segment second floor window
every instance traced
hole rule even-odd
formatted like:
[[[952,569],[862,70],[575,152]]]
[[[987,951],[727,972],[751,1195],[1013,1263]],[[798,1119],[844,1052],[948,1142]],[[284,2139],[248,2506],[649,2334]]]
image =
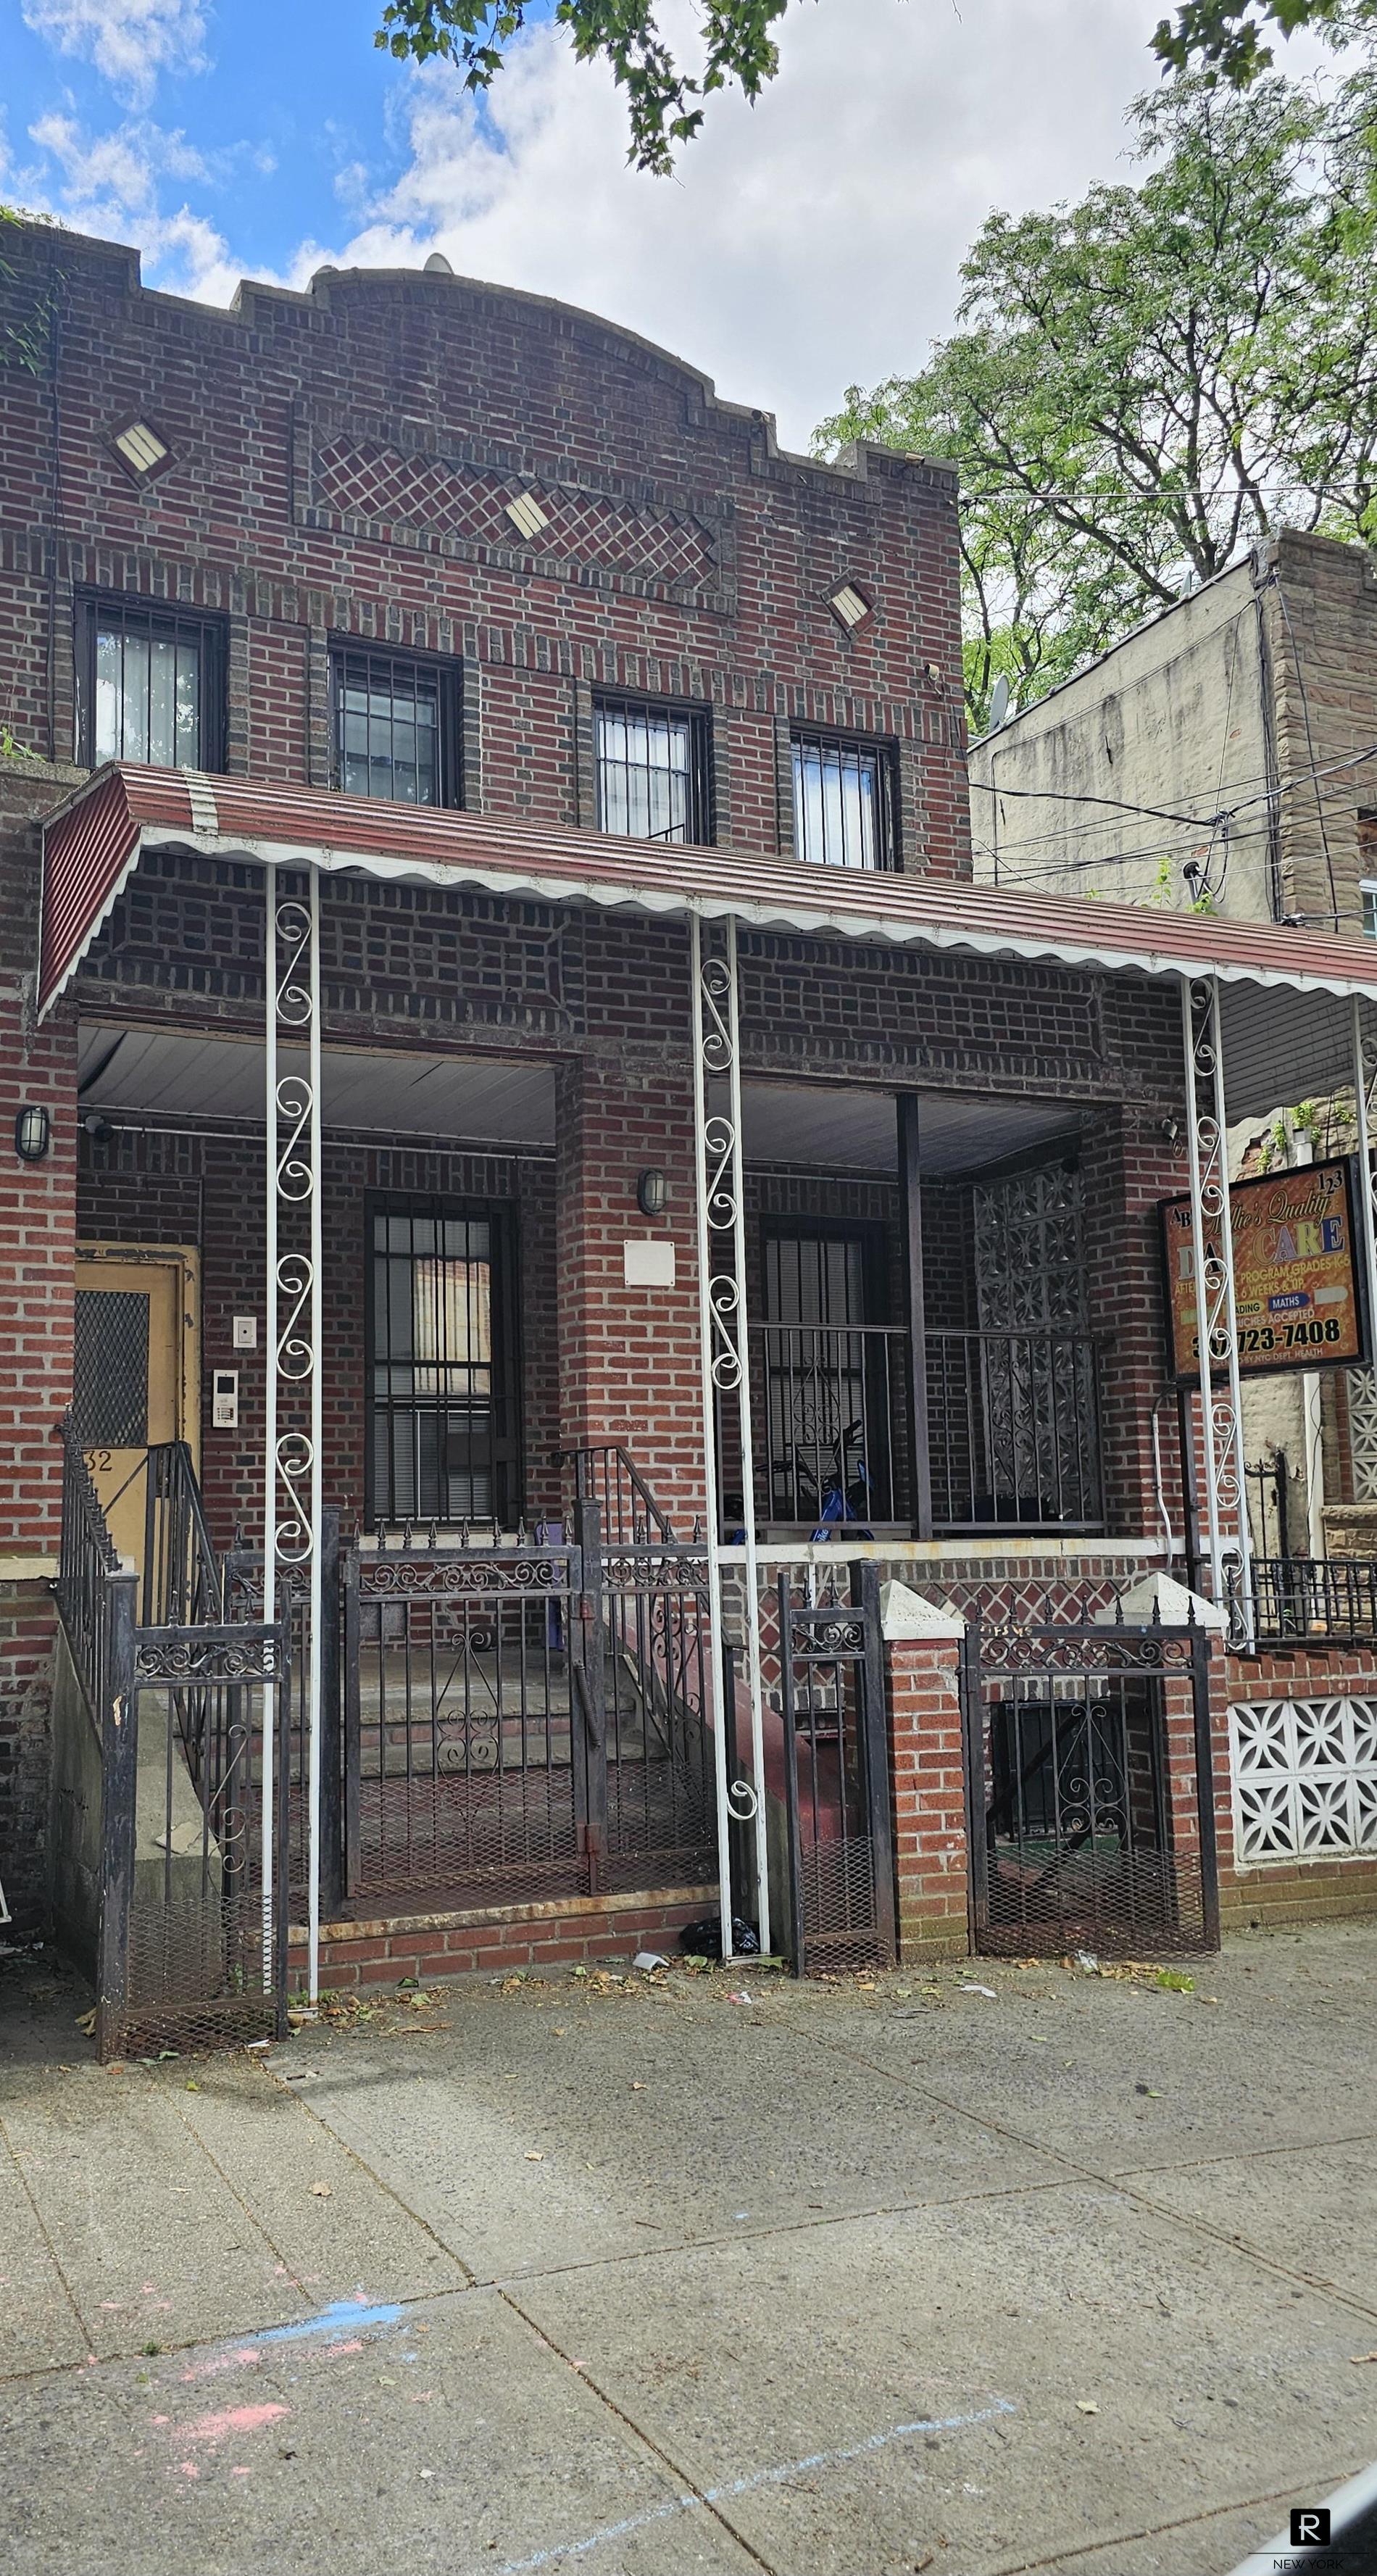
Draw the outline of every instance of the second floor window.
[[[595,701],[598,828],[605,832],[672,843],[705,842],[710,838],[705,724],[702,715],[654,702]]]
[[[453,675],[440,665],[375,651],[340,651],[332,656],[334,783],[347,794],[429,806],[458,804],[457,695]]]
[[[132,601],[94,598],[79,602],[77,636],[78,758],[89,767],[113,760],[170,768],[219,769],[223,754],[223,635],[215,621],[161,611]]]
[[[858,869],[882,869],[894,865],[890,761],[882,747],[825,735],[796,734],[792,746],[795,842],[796,855],[809,862]]]

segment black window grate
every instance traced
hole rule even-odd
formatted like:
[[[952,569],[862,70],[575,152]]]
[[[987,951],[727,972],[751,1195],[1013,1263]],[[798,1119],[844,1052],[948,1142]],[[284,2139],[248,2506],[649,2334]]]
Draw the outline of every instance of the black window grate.
[[[507,1229],[501,1211],[463,1210],[440,1202],[385,1200],[372,1204],[368,1366],[371,1416],[370,1491],[373,1520],[455,1523],[512,1517],[518,1501],[514,1347]]]
[[[224,634],[217,621],[150,608],[127,599],[95,597],[77,602],[77,753],[87,767],[117,760],[159,767],[216,770],[222,765]]]
[[[894,865],[892,762],[884,747],[825,735],[797,734],[792,739],[795,846],[797,856],[810,863],[864,870],[886,869]]]
[[[606,833],[662,841],[668,844],[707,843],[711,837],[706,723],[700,712],[649,701],[598,699],[594,704],[598,828]]]
[[[437,806],[458,804],[458,708],[454,674],[437,664],[386,653],[342,651],[332,655],[334,784],[345,793],[400,803]]]
[[[75,1296],[73,1418],[78,1440],[90,1447],[140,1447],[147,1446],[150,1302],[147,1291],[78,1290]]]

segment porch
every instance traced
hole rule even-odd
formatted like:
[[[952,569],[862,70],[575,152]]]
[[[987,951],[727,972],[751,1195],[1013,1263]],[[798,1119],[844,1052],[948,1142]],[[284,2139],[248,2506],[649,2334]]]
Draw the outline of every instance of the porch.
[[[78,1368],[77,1442],[106,1480],[153,1439],[150,1402],[114,1424],[87,1412],[119,1379],[99,1358],[113,1270],[175,1254],[174,1343],[197,1277],[212,1400],[186,1417],[222,1570],[236,1560],[263,1628],[289,1627],[296,1748],[277,1757],[276,1698],[262,1698],[259,1791],[265,1938],[298,1906],[314,1983],[324,1906],[507,1890],[514,1903],[684,1883],[684,1860],[708,1852],[727,1949],[736,1899],[770,1941],[780,1771],[799,1750],[787,1669],[768,1637],[773,1563],[810,1563],[788,1615],[848,1613],[847,1562],[909,1570],[959,1550],[935,1588],[960,1610],[1018,1625],[1024,1581],[1052,1579],[1077,1630],[1153,1557],[1188,1567],[1244,1642],[1255,1643],[1226,1139],[1230,1102],[1271,1100],[1281,1030],[1293,1079],[1367,1084],[1368,952],[1176,919],[1164,928],[1093,905],[1080,917],[908,881],[804,888],[798,869],[577,842],[532,854],[510,827],[416,814],[392,856],[357,839],[396,819],[228,782],[198,788],[116,772],[92,793],[126,800],[127,854],[175,929],[150,944],[137,904],[115,908],[77,985],[89,1167],[85,1175],[92,1365]],[[445,937],[511,978],[528,948],[520,1040],[513,1001],[426,1046],[414,1025],[454,992],[357,978],[360,954],[419,956]],[[185,941],[230,847],[218,955],[257,957],[257,1009],[218,963],[215,1019],[189,998],[157,1015],[166,935]],[[1181,1213],[1204,1400],[1163,1348],[1159,1207]],[[875,1739],[864,1635],[830,1729],[831,1746]],[[1353,1219],[1370,1266],[1373,1224],[1365,1135]],[[878,1907],[881,1796],[872,1776],[863,1806]],[[838,1034],[798,1039],[800,1009],[835,1011]],[[163,1374],[172,1389],[197,1379],[180,1343]],[[865,1760],[837,1762],[836,1816]],[[300,1894],[271,1899],[284,1848]]]

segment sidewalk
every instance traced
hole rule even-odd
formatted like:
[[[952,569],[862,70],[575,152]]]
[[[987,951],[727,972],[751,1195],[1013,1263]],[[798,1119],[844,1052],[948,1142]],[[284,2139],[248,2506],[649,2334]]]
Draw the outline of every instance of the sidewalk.
[[[1177,1994],[1152,1980],[986,1962],[833,1987],[750,1974],[443,1986],[319,2024],[283,2049],[99,2069],[76,2023],[85,1995],[45,1953],[0,1968],[1,2565],[18,2576],[244,2576],[298,2566],[316,2576],[587,2570],[594,2576],[773,2570],[775,2576],[1222,2576],[1286,2516],[1377,2456],[1377,1925],[1240,1939]]]

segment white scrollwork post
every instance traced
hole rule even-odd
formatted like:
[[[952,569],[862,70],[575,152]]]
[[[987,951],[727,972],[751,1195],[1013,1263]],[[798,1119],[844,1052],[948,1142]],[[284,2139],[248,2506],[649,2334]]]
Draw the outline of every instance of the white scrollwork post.
[[[1182,1002],[1204,1479],[1211,1597],[1229,1614],[1235,1644],[1250,1648],[1254,1626],[1239,1362],[1225,1100],[1218,983],[1214,978],[1182,979]]]
[[[732,1955],[729,1827],[731,1820],[753,1824],[759,1935],[762,1951],[770,1948],[763,1716],[746,1282],[737,983],[737,933],[734,919],[715,935],[690,916],[701,1370],[710,1608],[713,1636],[709,1666],[716,1772],[723,1956]],[[745,1559],[747,1677],[750,1697],[752,1778],[728,1782],[721,1647],[722,1635],[721,1513],[716,1439],[718,1404],[734,1405],[738,1424]],[[731,1268],[713,1269],[713,1247],[725,1241],[731,1252]],[[713,1106],[712,1091],[726,1082],[727,1107]]]
[[[280,895],[276,866],[266,868],[266,1274],[263,1619],[276,1620],[281,1577],[289,1577],[284,1607],[290,1611],[291,1579],[303,1568],[307,1578],[307,1663],[304,1692],[308,1887],[308,1989],[313,2003],[318,1991],[320,1854],[319,1849],[322,1619],[320,1534],[323,1496],[321,1049],[318,871],[311,869],[306,897]],[[262,1817],[264,1978],[271,1978],[275,1892],[275,1684],[265,1681],[263,1695]],[[306,1048],[306,1069],[281,1067],[283,1045]]]

